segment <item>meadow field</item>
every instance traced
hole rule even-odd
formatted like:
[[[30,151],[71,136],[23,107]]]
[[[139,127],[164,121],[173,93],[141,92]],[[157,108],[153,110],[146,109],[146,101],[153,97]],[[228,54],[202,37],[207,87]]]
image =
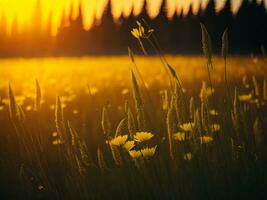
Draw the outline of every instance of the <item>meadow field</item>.
[[[138,56],[133,59],[126,56],[108,57],[5,59],[0,60],[0,177],[1,199],[226,199],[266,199],[267,169],[266,143],[267,123],[267,63],[262,56],[234,56],[227,59],[228,82],[225,84],[224,69],[224,60],[218,56],[213,58],[213,68],[210,81],[206,68],[206,59],[201,56],[173,56],[169,55],[165,57],[169,65],[165,66],[160,57],[152,57]]]

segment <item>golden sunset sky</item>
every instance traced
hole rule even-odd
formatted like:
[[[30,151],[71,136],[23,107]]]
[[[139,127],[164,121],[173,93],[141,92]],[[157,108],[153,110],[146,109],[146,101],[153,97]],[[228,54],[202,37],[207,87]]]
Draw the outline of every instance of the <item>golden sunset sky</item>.
[[[39,13],[41,21],[41,25],[43,28],[47,26],[49,16],[53,18],[51,20],[52,26],[52,35],[56,34],[62,18],[62,16],[69,16],[71,7],[73,7],[73,14],[72,18],[74,19],[78,16],[79,5],[82,5],[83,15],[84,29],[89,30],[95,17],[99,19],[102,15],[103,11],[108,0],[0,0],[0,26],[5,29],[8,34],[12,31],[12,27],[16,24],[17,31],[21,31],[32,26],[36,13],[37,2],[39,2],[41,13]],[[112,0],[112,12],[115,19],[122,15],[127,16],[133,8],[135,14],[139,13],[143,4],[143,0]],[[208,1],[209,0],[167,0],[168,16],[174,15],[175,11],[180,13],[183,9],[183,13],[186,13],[191,3],[196,12],[200,6],[205,7]],[[149,13],[152,17],[157,15],[159,7],[162,1],[163,0],[147,0]],[[242,0],[233,0],[233,11],[237,10]],[[226,0],[216,0],[218,9],[222,8]]]

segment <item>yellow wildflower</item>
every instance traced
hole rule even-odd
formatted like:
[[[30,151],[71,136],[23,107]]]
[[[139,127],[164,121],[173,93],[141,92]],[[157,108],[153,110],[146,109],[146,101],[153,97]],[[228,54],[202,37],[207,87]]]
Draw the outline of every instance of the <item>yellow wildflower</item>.
[[[134,136],[134,140],[138,142],[141,142],[149,140],[154,136],[152,133],[148,132],[137,132]]]
[[[135,141],[128,141],[122,146],[128,151],[129,151],[134,148],[135,144]]]
[[[192,153],[186,153],[184,156],[184,160],[190,161],[191,159],[192,161]]]
[[[142,155],[141,151],[131,150],[130,152],[129,150],[129,155],[133,158],[135,159],[140,157]]]
[[[141,152],[144,157],[150,157],[154,156],[157,146],[155,146],[151,148],[147,148],[141,149]]]
[[[190,122],[189,123],[185,123],[181,125],[180,124],[180,128],[184,131],[188,132],[193,130],[194,126],[194,123]]]
[[[205,144],[209,143],[213,141],[213,138],[208,136],[203,136],[201,137],[200,138],[200,142],[201,144]]]
[[[128,135],[120,135],[122,136],[118,136],[110,141],[111,144],[117,146],[121,146],[125,144],[128,138]]]
[[[179,133],[175,133],[174,136],[174,140],[181,141],[185,141],[185,132],[177,132]]]
[[[210,127],[210,128],[212,132],[216,132],[220,130],[221,128],[220,124],[212,124]]]
[[[131,32],[134,37],[138,39],[140,39],[140,35],[141,36],[138,29],[136,28],[134,28]]]
[[[53,132],[52,135],[53,137],[57,137],[58,135],[58,133],[57,132]]]
[[[209,114],[210,112],[210,115],[215,116],[219,115],[219,114],[215,109],[211,109],[213,110],[210,110]]]

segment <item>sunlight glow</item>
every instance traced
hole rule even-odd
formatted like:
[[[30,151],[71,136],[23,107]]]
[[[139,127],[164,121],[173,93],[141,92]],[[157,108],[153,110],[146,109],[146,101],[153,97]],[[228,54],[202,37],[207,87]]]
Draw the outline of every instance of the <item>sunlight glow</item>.
[[[107,4],[108,0],[33,0],[25,0],[21,1],[15,0],[0,0],[0,26],[2,30],[5,30],[8,35],[15,31],[19,32],[23,31],[27,31],[31,32],[39,28],[44,31],[51,24],[51,34],[56,35],[60,26],[68,24],[71,14],[71,19],[77,18],[79,14],[79,9],[81,9],[84,29],[87,30],[91,28],[95,19],[100,20]],[[115,19],[119,18],[121,16],[128,16],[132,10],[136,16],[142,9],[144,0],[111,0],[112,8],[112,12]],[[167,4],[168,16],[172,16],[176,12],[186,14],[188,11],[191,4],[195,13],[200,9],[200,7],[204,8],[209,0],[166,0]],[[147,0],[147,8],[151,17],[157,16],[162,0]],[[236,11],[240,5],[242,0],[233,0],[233,10]],[[223,7],[225,0],[216,0],[217,4],[217,9],[221,9]]]

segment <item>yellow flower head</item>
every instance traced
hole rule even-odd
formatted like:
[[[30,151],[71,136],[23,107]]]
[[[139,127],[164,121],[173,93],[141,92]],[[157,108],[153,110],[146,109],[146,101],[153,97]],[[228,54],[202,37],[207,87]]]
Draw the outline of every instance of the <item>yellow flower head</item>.
[[[141,152],[144,157],[150,157],[154,156],[157,146],[155,146],[151,148],[147,148],[141,149]]]
[[[208,136],[203,136],[201,137],[200,138],[200,142],[201,144],[205,144],[209,143],[213,141],[213,138]]]
[[[192,153],[186,153],[184,156],[184,160],[190,161],[191,159],[192,161]]]
[[[128,141],[122,146],[128,151],[129,151],[134,148],[135,144],[135,141]]]
[[[138,29],[136,28],[134,28],[131,32],[134,37],[138,39],[140,39],[141,35]]]
[[[142,155],[141,151],[131,150],[130,152],[129,150],[129,155],[133,158],[135,159],[141,157],[139,156],[143,156]]]
[[[212,95],[215,91],[215,89],[208,87],[206,90],[206,92],[207,96],[208,96]]]
[[[202,86],[200,93],[200,98],[202,102],[206,100],[207,98],[215,92],[215,90],[211,88],[206,86],[206,82],[203,81]]]
[[[174,140],[181,141],[185,141],[185,132],[177,132],[179,133],[175,133],[174,136]]]
[[[117,146],[121,146],[125,144],[128,138],[128,135],[120,135],[122,136],[118,136],[110,141],[111,144]]]
[[[210,128],[212,132],[216,132],[220,130],[221,128],[220,124],[214,124],[210,125]]]
[[[210,115],[215,116],[219,115],[219,114],[215,109],[211,109],[213,110],[210,110],[209,114],[210,112]]]
[[[141,142],[149,140],[154,136],[152,133],[148,132],[137,132],[134,136],[134,140],[138,142]]]
[[[149,38],[150,36],[154,31],[155,30],[151,29],[145,30],[145,29],[139,21],[136,21],[136,22],[138,26],[138,28],[131,29],[133,30],[131,32],[133,36],[139,40],[141,37],[144,38]]]
[[[180,126],[181,129],[186,132],[192,131],[194,127],[194,123],[190,122],[189,123],[185,123],[181,125]]]

